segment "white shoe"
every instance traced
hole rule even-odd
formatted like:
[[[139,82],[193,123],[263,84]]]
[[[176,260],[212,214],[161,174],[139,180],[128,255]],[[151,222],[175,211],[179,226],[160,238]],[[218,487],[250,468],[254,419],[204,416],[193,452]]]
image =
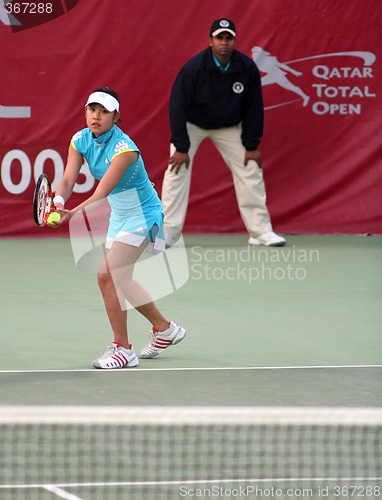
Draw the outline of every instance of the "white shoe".
[[[185,329],[177,325],[171,321],[168,329],[162,332],[157,332],[153,327],[150,337],[149,343],[142,348],[140,352],[140,357],[145,359],[152,358],[158,355],[168,347],[171,345],[174,345],[180,342],[185,337],[186,333]]]
[[[272,231],[270,231],[256,238],[250,236],[249,241],[248,240],[249,245],[253,245],[258,246],[258,245],[271,246],[284,246],[286,242],[286,240]]]
[[[137,366],[140,363],[133,348],[131,344],[129,349],[125,348],[115,343],[114,342],[112,346],[107,347],[101,357],[93,361],[93,367],[97,368],[106,369],[110,369],[129,368]]]

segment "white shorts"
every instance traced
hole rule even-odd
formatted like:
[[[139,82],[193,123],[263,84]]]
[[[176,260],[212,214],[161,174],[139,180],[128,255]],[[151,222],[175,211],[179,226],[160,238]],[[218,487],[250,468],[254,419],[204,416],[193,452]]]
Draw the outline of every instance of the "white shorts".
[[[108,198],[109,203],[112,208],[106,240],[106,248],[110,249],[115,241],[138,247],[142,244],[145,239],[149,240],[148,250],[150,250],[154,253],[165,251],[165,246],[163,226],[164,220],[163,210],[159,199],[148,205],[141,204],[137,197],[132,203],[131,194],[125,191],[114,195]]]

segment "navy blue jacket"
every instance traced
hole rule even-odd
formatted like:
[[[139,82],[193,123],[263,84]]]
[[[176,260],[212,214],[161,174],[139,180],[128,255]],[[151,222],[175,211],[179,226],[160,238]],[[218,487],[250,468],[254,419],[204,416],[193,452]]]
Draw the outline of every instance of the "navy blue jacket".
[[[236,50],[232,54],[230,67],[226,73],[222,73],[213,60],[211,47],[208,47],[185,63],[176,78],[171,91],[169,111],[171,134],[171,141],[179,152],[188,153],[190,143],[186,127],[186,122],[190,122],[204,129],[213,129],[233,126],[242,123],[242,142],[247,151],[254,150],[258,147],[263,133],[263,103],[260,73],[254,62],[246,55]]]

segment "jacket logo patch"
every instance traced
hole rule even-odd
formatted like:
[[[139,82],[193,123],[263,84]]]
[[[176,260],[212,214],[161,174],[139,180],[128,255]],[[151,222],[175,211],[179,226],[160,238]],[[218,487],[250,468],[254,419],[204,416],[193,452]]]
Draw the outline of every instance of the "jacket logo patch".
[[[129,149],[128,144],[122,140],[118,142],[115,147],[115,153],[119,153],[121,152]]]
[[[238,94],[242,93],[244,89],[244,85],[240,82],[235,82],[232,87],[234,92],[237,94]]]

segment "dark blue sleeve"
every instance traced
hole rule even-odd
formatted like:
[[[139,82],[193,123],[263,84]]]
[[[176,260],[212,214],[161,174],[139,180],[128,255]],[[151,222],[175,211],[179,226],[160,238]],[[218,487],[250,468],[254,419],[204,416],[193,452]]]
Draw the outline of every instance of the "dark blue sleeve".
[[[194,90],[194,79],[190,73],[183,67],[175,79],[170,96],[169,114],[171,133],[171,141],[175,146],[177,151],[187,153],[190,146],[190,142],[187,130],[186,124],[191,113],[191,106]]]
[[[264,109],[260,73],[256,65],[252,61],[250,66],[251,74],[251,87],[247,97],[242,124],[242,142],[247,151],[256,150],[263,135],[264,119]]]

